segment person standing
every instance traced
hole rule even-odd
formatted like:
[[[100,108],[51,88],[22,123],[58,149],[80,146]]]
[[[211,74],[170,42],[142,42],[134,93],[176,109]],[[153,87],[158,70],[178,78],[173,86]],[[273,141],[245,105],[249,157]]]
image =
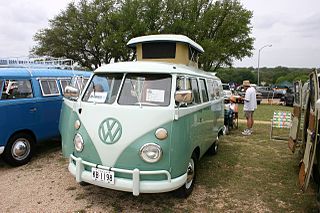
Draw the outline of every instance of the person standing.
[[[252,129],[254,122],[253,116],[255,109],[257,109],[256,93],[255,88],[250,86],[250,81],[248,80],[244,80],[243,82],[243,86],[245,91],[244,104],[244,112],[247,122],[247,128],[241,133],[244,135],[251,135],[252,133]]]

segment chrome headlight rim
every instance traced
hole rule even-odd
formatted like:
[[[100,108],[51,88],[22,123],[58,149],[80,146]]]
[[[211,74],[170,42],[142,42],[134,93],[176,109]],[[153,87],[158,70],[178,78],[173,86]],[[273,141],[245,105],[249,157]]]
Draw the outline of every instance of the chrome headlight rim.
[[[146,143],[140,148],[139,153],[141,159],[148,163],[154,163],[158,162],[162,158],[163,152],[161,146],[155,143]],[[157,151],[156,158],[153,158],[153,159],[148,156],[145,151],[147,151],[146,148],[155,148]]]
[[[77,133],[75,136],[73,141],[75,150],[78,152],[82,152],[84,148],[84,144],[83,137],[82,138],[81,134]],[[79,140],[76,139],[78,138]]]

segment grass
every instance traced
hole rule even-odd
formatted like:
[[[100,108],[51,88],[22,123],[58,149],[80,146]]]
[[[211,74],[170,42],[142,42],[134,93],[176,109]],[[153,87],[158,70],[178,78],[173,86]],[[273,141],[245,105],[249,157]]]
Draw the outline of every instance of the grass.
[[[220,207],[209,205],[207,210],[215,212],[231,211],[242,212],[317,212],[316,192],[314,183],[311,183],[307,191],[304,193],[300,191],[298,182],[299,164],[300,158],[297,150],[294,155],[289,151],[286,140],[270,140],[269,132],[270,128],[270,124],[260,124],[256,122],[253,135],[249,136],[242,136],[241,132],[245,127],[245,123],[240,123],[239,129],[232,130],[229,135],[223,136],[220,145],[220,152],[213,158],[206,155],[200,164],[198,183],[204,187],[207,192],[214,192],[223,195],[222,203]],[[274,111],[292,111],[292,107],[279,106],[275,105],[259,105],[254,116],[256,121],[270,121]],[[289,129],[276,129],[275,135],[285,132],[288,138]],[[239,105],[239,118],[244,119],[242,111],[244,105]]]
[[[260,104],[256,110],[255,109],[254,116],[255,120],[266,121],[270,121],[271,117],[272,118],[274,110],[275,111],[292,111],[292,107],[284,106],[280,105],[276,105]],[[244,117],[243,108],[243,104],[239,104],[239,119],[245,119]]]

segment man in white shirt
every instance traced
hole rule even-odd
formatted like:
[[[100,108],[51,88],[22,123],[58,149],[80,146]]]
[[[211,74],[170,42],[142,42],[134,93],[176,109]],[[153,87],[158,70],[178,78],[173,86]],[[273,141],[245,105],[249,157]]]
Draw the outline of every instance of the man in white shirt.
[[[250,86],[250,84],[249,80],[245,80],[244,82],[243,80],[243,86],[245,91],[244,106],[244,111],[247,122],[247,129],[246,129],[241,133],[244,135],[251,135],[252,133],[252,129],[254,122],[253,116],[254,112],[257,107],[256,94],[255,88]]]

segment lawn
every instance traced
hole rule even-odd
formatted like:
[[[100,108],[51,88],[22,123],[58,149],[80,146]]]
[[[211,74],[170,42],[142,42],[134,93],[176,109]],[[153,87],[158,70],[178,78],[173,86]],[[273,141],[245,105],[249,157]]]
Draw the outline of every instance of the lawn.
[[[289,151],[286,140],[270,140],[270,125],[258,121],[270,121],[274,111],[292,111],[293,108],[279,105],[259,105],[254,115],[255,120],[254,131],[251,136],[242,136],[241,131],[246,127],[244,122],[239,122],[239,128],[231,131],[229,135],[223,136],[220,142],[220,152],[213,158],[206,156],[200,166],[198,182],[207,191],[218,193],[215,199],[220,205],[207,206],[207,210],[215,212],[218,211],[253,212],[317,212],[316,195],[313,181],[307,190],[304,194],[299,188],[298,180],[299,164],[300,158],[297,151],[294,155]],[[243,105],[239,105],[239,118],[244,120],[243,113]],[[281,130],[288,134],[288,128]]]
[[[276,105],[260,104],[256,110],[255,109],[254,116],[255,120],[267,121],[271,121],[269,120],[272,119],[273,113],[275,111],[292,111],[292,107],[280,105]],[[239,104],[239,119],[245,119],[244,117],[243,108],[243,104]]]
[[[221,203],[220,207],[207,205],[209,211],[215,212],[219,211],[250,212],[316,212],[317,207],[316,203],[315,186],[312,184],[305,193],[300,191],[298,182],[299,160],[298,153],[292,154],[289,150],[286,141],[277,141],[269,139],[269,125],[263,124],[255,125],[254,132],[252,136],[242,136],[240,131],[244,128],[244,124],[240,124],[240,128],[223,137],[220,144],[220,153],[216,156],[212,158],[206,156],[200,165],[198,182],[206,191],[219,194],[214,203]]]

